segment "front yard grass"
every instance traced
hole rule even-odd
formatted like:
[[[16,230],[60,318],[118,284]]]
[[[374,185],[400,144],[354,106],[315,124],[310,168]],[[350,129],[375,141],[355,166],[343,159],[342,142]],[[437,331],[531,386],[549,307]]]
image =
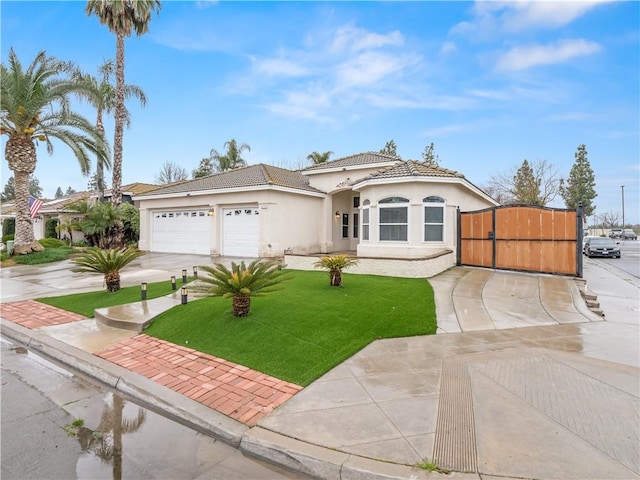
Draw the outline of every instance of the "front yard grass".
[[[343,287],[330,287],[327,272],[293,271],[283,290],[252,299],[250,316],[243,318],[234,317],[231,312],[231,299],[211,297],[178,306],[160,315],[143,333],[235,362],[304,387],[376,339],[431,334],[437,330],[432,286],[425,279],[415,279],[345,274]]]
[[[81,293],[55,297],[39,298],[35,300],[37,301],[91,318],[94,314],[95,309],[141,301],[141,288],[139,284],[135,286],[125,287],[116,292],[110,293],[104,290],[86,293]],[[171,281],[162,281],[164,282],[149,283],[147,287],[147,300],[167,295],[172,293]],[[181,278],[177,278],[178,293],[182,285]],[[194,278],[188,278],[189,282]]]

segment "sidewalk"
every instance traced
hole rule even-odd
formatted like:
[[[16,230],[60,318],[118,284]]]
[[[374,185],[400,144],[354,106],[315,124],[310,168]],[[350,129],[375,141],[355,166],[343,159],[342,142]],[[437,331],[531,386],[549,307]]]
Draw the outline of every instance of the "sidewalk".
[[[31,330],[4,320],[9,305],[2,305],[2,333],[105,383],[191,425],[225,439],[245,451],[319,478],[430,478],[428,473],[413,466],[424,459],[432,460],[442,468],[455,470],[454,478],[535,478],[539,479],[638,478],[640,472],[638,418],[639,329],[638,286],[621,279],[589,260],[584,267],[588,287],[598,295],[607,316],[605,322],[587,310],[571,279],[472,269],[454,269],[432,279],[438,311],[439,335],[383,340],[373,343],[295,395],[300,388],[271,378],[258,388],[253,376],[263,375],[184,348],[156,343],[145,349],[137,348],[151,337],[107,327],[96,328],[94,320],[73,320],[73,334],[66,325],[44,326]],[[262,416],[241,411],[240,391],[256,395],[243,406],[260,405]],[[207,403],[219,389],[235,394],[220,404]],[[227,370],[211,379],[208,361],[223,365]],[[178,379],[191,385],[188,390],[167,388]],[[88,345],[82,336],[105,339]],[[161,369],[183,367],[178,376]]]

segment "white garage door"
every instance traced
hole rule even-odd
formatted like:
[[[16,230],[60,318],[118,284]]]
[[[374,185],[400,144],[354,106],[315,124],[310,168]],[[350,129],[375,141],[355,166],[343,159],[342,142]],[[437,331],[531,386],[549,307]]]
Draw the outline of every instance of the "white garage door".
[[[153,212],[151,244],[151,251],[171,253],[210,254],[211,230],[212,219],[208,214],[208,210],[177,210],[175,211],[165,211]]]
[[[227,208],[223,209],[223,255],[227,256],[250,257],[258,257],[259,225],[259,209],[254,207],[252,208],[242,207],[244,208]]]

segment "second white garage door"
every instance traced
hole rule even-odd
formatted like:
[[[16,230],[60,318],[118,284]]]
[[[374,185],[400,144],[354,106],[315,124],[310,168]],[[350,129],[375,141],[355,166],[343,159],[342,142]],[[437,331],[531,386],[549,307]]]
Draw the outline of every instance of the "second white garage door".
[[[228,256],[247,257],[251,258],[258,257],[259,229],[259,208],[223,208],[223,255]]]
[[[209,255],[211,251],[211,227],[212,221],[207,210],[188,210],[183,211],[162,211],[153,213],[152,226],[151,251],[156,252],[199,254]]]

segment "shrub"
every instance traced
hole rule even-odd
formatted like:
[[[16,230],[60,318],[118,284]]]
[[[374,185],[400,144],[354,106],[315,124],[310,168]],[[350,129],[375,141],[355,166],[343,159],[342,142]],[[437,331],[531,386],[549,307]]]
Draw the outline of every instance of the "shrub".
[[[43,247],[48,248],[59,248],[65,245],[63,241],[56,238],[44,238],[39,240],[39,242]]]
[[[314,267],[329,270],[330,284],[332,286],[340,286],[342,283],[342,270],[358,264],[358,259],[342,254],[338,255],[321,257],[321,259],[314,263]]]
[[[2,235],[3,239],[6,236],[15,234],[15,218],[13,217],[7,217],[9,218],[5,218],[2,222]]]
[[[14,240],[14,234],[9,234],[7,235],[3,235],[2,238],[2,243],[7,243],[7,241],[11,241]]]
[[[96,248],[90,248],[72,261],[79,266],[71,270],[75,272],[99,273],[103,274],[106,286],[108,292],[114,292],[120,290],[120,270],[122,269],[135,259],[146,253],[132,248],[116,249],[109,249],[103,250]]]
[[[46,220],[45,226],[44,237],[47,238],[56,238],[58,237],[57,233],[56,228],[58,225],[58,220],[55,218],[50,218]]]

